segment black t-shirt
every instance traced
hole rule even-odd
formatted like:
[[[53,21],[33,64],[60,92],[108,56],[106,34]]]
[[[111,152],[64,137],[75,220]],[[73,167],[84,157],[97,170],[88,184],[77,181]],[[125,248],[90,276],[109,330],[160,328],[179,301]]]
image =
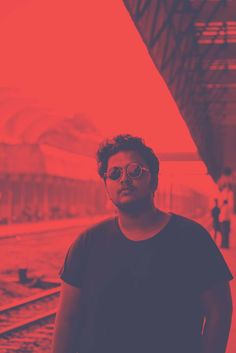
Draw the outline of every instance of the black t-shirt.
[[[108,220],[91,228],[78,237],[68,251],[60,276],[66,282],[81,289],[81,301],[80,312],[78,316],[78,353],[200,353],[201,333],[203,318],[203,313],[199,295],[219,282],[232,280],[232,276],[220,252],[205,229],[195,222],[180,216],[173,215],[164,229],[153,237],[142,241],[132,241],[126,238],[119,228],[117,218]]]

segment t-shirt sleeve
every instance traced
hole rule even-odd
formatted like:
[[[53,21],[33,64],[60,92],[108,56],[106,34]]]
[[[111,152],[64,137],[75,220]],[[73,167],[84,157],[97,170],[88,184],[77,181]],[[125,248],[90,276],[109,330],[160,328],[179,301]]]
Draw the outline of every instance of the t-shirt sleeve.
[[[194,240],[193,247],[194,245],[193,254],[194,264],[195,280],[199,290],[203,291],[211,288],[218,283],[232,280],[233,278],[228,266],[225,261],[221,253],[208,232],[204,228],[199,225],[196,229],[194,233]]]
[[[77,287],[81,287],[82,286],[84,270],[85,269],[86,253],[86,234],[81,234],[74,242],[70,247],[66,255],[63,266],[60,270],[59,275],[61,279],[65,282],[69,284]]]

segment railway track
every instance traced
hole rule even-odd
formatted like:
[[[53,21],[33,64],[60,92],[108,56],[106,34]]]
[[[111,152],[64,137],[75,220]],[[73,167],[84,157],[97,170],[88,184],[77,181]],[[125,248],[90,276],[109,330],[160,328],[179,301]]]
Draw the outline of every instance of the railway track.
[[[47,290],[42,294],[35,295],[22,300],[18,300],[10,305],[7,305],[0,307],[0,338],[8,336],[25,329],[33,326],[36,324],[42,324],[49,319],[55,316],[56,312],[59,295],[60,291],[60,286],[49,290]]]

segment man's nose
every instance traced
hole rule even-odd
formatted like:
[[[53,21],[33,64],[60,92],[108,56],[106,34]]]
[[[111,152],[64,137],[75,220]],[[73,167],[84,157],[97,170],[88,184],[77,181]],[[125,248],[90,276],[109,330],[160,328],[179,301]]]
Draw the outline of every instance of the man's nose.
[[[123,170],[120,180],[121,183],[130,182],[131,180],[131,179],[128,174],[126,169],[123,169]]]

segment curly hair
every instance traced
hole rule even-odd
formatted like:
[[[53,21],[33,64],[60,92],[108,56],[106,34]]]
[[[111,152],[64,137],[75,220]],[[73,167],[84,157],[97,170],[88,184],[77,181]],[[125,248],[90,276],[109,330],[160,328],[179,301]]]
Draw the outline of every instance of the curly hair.
[[[143,159],[147,164],[150,170],[151,175],[156,188],[157,184],[159,169],[159,161],[157,157],[151,148],[145,145],[144,141],[142,138],[128,134],[122,134],[106,140],[100,144],[99,148],[96,155],[97,159],[98,169],[99,176],[104,179],[104,175],[107,170],[108,162],[109,158],[119,152],[124,151],[134,151],[138,152]]]

